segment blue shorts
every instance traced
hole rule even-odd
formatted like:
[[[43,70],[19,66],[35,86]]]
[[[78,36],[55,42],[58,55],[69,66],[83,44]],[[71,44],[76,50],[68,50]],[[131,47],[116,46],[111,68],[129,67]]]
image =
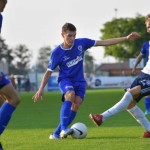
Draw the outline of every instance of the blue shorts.
[[[130,87],[130,89],[136,87],[134,86],[139,86],[140,84],[141,88],[141,92],[138,98],[134,100],[138,101],[137,102],[141,101],[139,100],[144,96],[150,95],[150,75],[144,73],[140,73],[136,79],[135,79]]]
[[[74,91],[76,96],[80,96],[82,99],[83,101],[85,96],[86,90],[86,82],[84,81],[76,82],[78,81],[72,81],[71,79],[67,78],[68,79],[64,79],[59,82],[59,86],[62,94],[63,94],[62,99],[63,102],[64,100],[64,95],[67,91],[72,90]]]
[[[10,81],[6,75],[2,72],[0,72],[0,89],[4,87],[6,85],[10,83]]]

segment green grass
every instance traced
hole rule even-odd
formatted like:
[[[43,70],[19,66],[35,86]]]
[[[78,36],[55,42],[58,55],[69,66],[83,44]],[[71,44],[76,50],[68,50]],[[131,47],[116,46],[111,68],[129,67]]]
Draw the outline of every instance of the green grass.
[[[34,93],[24,93],[20,94],[21,98],[21,102],[19,106],[16,110],[7,128],[1,137],[1,141],[5,150],[144,150],[149,149],[150,145],[150,139],[146,139],[138,138],[143,135],[144,129],[125,111],[110,118],[103,123],[101,127],[96,127],[91,121],[88,117],[89,113],[100,113],[104,111],[116,103],[122,96],[124,92],[123,89],[114,89],[112,90],[88,90],[84,102],[78,112],[77,116],[73,123],[78,122],[82,122],[86,124],[88,128],[88,136],[84,139],[73,139],[69,136],[67,139],[61,140],[49,140],[48,137],[53,131],[57,125],[59,121],[59,110],[61,106],[61,100],[60,102],[61,94],[58,92],[53,92],[45,93],[44,100],[37,103],[33,103],[32,97]],[[144,111],[144,103],[142,100],[139,105]],[[150,119],[150,116],[147,117]]]

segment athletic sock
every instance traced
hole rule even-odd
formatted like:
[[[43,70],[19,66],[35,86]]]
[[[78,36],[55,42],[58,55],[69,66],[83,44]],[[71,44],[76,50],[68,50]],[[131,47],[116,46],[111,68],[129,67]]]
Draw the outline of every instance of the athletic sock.
[[[5,129],[8,123],[11,118],[13,111],[14,113],[15,107],[10,104],[6,102],[3,102],[5,103],[1,106],[0,113],[0,134],[2,134],[2,133]]]
[[[150,110],[150,97],[145,97],[144,102],[145,100],[145,107],[147,112],[149,112]]]
[[[71,111],[72,102],[68,100],[67,100],[63,102],[60,113],[60,120],[61,126],[61,130],[65,130],[67,128],[69,120],[69,118]]]
[[[77,113],[78,112],[76,112],[72,110],[71,111],[69,119],[68,125],[73,121]],[[54,134],[55,134],[59,135],[61,131],[61,124],[59,122],[59,124],[54,132]]]
[[[102,113],[103,117],[103,121],[104,121],[111,116],[116,114],[121,111],[126,109],[127,107],[133,99],[133,98],[130,92],[127,91],[124,95],[122,99],[112,107],[106,111]]]
[[[59,135],[61,131],[61,124],[59,123],[57,127],[53,133],[54,134],[55,134]]]
[[[72,110],[71,111],[68,124],[69,126],[74,119],[75,119],[77,112],[76,112]]]
[[[132,108],[127,110],[137,121],[146,131],[150,131],[150,123],[140,108],[136,105]]]

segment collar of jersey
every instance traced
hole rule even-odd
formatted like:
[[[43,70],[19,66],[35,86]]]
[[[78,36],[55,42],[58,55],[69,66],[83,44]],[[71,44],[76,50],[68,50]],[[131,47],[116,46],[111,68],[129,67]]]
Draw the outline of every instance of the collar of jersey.
[[[61,49],[66,50],[71,50],[73,46],[74,46],[74,42],[72,46],[72,47],[67,49],[63,48],[62,45],[60,45]]]

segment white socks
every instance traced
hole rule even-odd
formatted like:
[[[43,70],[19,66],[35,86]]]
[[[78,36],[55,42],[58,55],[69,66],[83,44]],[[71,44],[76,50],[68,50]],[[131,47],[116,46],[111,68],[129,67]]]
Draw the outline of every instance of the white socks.
[[[142,111],[139,107],[135,105],[134,107],[128,110],[127,110],[137,121],[146,131],[150,131],[150,123]]]
[[[125,110],[133,99],[133,98],[130,92],[127,91],[124,95],[122,99],[112,107],[106,111],[102,113],[103,117],[103,121],[110,117],[110,116],[114,115],[123,110]]]

